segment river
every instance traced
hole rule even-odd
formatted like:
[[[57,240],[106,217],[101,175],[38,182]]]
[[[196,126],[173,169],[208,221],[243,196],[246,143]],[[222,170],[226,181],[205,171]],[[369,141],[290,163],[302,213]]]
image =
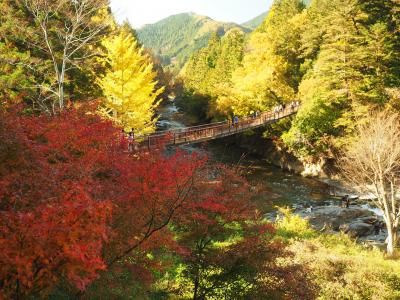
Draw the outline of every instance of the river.
[[[290,207],[298,214],[311,219],[311,223],[318,228],[318,222],[334,224],[338,221],[342,224],[351,224],[348,226],[360,226],[360,222],[370,222],[356,218],[371,214],[382,221],[382,212],[364,201],[353,201],[350,209],[343,209],[339,208],[341,200],[331,195],[332,187],[325,183],[316,179],[308,178],[282,170],[257,157],[253,157],[237,146],[233,146],[224,139],[219,139],[213,141],[196,145],[185,145],[180,147],[189,152],[196,152],[207,155],[212,162],[233,165],[248,181],[254,187],[255,195],[253,199],[257,207],[264,216],[271,221],[275,219],[278,211],[277,207]],[[179,113],[172,101],[169,105],[162,107],[159,111],[160,117],[158,123],[158,130],[169,130],[185,127],[185,116]],[[362,228],[366,226],[370,229],[365,232],[357,233],[360,242],[367,241],[383,247],[386,236],[386,230],[381,231],[377,236],[373,231],[373,227],[364,223]],[[362,212],[361,216],[352,213],[357,210]],[[331,211],[331,214],[324,215],[324,211]],[[312,213],[308,212],[312,206]],[[343,219],[342,215],[347,217]]]
[[[249,156],[240,149],[229,149],[224,146],[224,139],[197,145],[191,145],[181,146],[186,150],[200,152],[208,155],[211,160],[233,165],[237,165],[252,186],[257,187],[257,194],[255,200],[260,210],[264,213],[272,216],[276,210],[276,206],[289,206],[295,208],[302,208],[312,206],[318,206],[339,204],[339,200],[330,195],[330,187],[326,184],[317,180],[303,177],[284,171],[257,158]],[[160,109],[160,118],[158,124],[160,130],[167,130],[185,127],[181,116],[173,103]]]

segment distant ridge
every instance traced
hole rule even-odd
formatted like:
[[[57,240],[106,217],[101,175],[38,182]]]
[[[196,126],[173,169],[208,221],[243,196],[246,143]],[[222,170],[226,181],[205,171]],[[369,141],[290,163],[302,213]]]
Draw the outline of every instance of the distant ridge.
[[[241,26],[249,29],[254,30],[260,25],[262,24],[265,19],[268,15],[269,12],[267,11],[252,19],[246,22],[241,24]],[[302,0],[303,3],[307,6],[309,6],[312,0]]]
[[[260,15],[246,22],[241,24],[241,26],[254,30],[255,29],[260,25],[261,25],[267,16],[268,14],[268,12],[265,12]]]
[[[238,28],[245,32],[250,32],[250,29],[234,23],[226,23],[216,21],[208,17],[189,12],[171,16],[153,24],[146,25],[137,30],[139,40],[145,47],[153,50],[155,54],[161,58],[163,65],[173,65],[179,68],[183,66],[192,53],[206,46],[210,37],[213,32],[217,32],[221,36],[233,28]]]

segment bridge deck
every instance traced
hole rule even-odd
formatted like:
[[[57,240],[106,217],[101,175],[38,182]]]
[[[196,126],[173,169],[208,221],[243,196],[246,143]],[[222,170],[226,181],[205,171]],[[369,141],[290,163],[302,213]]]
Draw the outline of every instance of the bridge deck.
[[[140,148],[155,149],[159,148],[161,144],[172,145],[176,145],[193,144],[228,136],[243,132],[247,130],[256,128],[277,122],[279,120],[290,116],[298,112],[298,106],[292,108],[290,107],[278,113],[268,112],[261,113],[258,117],[249,117],[241,119],[238,123],[234,124],[228,121],[190,127],[159,132],[143,137],[143,139],[140,143]]]

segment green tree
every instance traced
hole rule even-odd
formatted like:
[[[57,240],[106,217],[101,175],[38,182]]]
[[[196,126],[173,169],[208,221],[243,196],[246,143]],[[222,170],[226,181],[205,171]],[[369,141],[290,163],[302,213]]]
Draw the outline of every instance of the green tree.
[[[35,78],[39,76],[29,67],[36,62],[34,57],[36,53],[30,53],[28,47],[22,42],[26,35],[25,34],[32,24],[30,24],[26,14],[18,2],[5,0],[0,2],[0,9],[2,13],[0,15],[0,103],[7,104],[19,101],[23,98],[27,98],[34,97],[35,93],[35,89],[33,89]],[[17,21],[20,26],[15,26]]]
[[[182,71],[182,76],[184,79],[184,83],[186,88],[200,94],[211,95],[213,77],[211,75],[216,66],[220,49],[220,38],[217,33],[213,33],[207,46],[192,55]]]
[[[300,85],[298,96],[303,104],[290,131],[283,136],[285,143],[300,157],[315,156],[322,153],[329,155],[349,141],[358,125],[367,121],[368,116],[367,112],[377,106],[385,105],[391,99],[387,89],[394,84],[393,79],[396,67],[394,46],[388,26],[375,17],[375,21],[371,21],[368,13],[358,0],[344,0],[324,1],[318,0],[311,4],[309,16],[312,24],[317,24],[320,29],[316,31],[315,26],[305,26],[311,30],[310,36],[319,36],[319,43],[310,43],[306,37],[308,32],[303,33],[303,44],[304,55],[311,63],[309,68]]]
[[[231,114],[231,109],[229,105],[226,105],[227,99],[223,97],[232,86],[232,76],[234,72],[240,65],[243,59],[245,40],[245,36],[243,32],[239,30],[232,29],[222,40],[221,43],[220,52],[214,69],[211,75],[213,84],[212,89],[212,93],[213,97],[210,104],[209,113],[212,115],[216,115],[221,114],[225,116]]]
[[[138,34],[139,40],[143,43],[145,47],[150,48],[160,57],[164,66],[167,66],[178,72],[185,64],[193,53],[207,46],[208,42],[214,32],[218,32],[218,36],[223,36],[233,28],[237,28],[243,30],[249,30],[232,23],[226,23],[214,21],[208,17],[197,15],[193,13],[182,13],[184,14],[173,15],[154,24],[149,24],[138,30]]]
[[[6,40],[0,43],[0,105],[6,105],[12,103],[19,102],[23,96],[24,89],[31,85],[33,80],[30,75],[26,70],[25,65],[29,64],[31,58],[28,52],[19,52],[11,43]]]
[[[184,106],[200,108],[200,103],[206,103],[206,106],[201,108],[201,111],[205,111],[210,118],[217,117],[222,111],[225,116],[227,114],[224,108],[216,103],[216,99],[219,94],[227,88],[231,86],[231,80],[233,71],[239,66],[243,56],[244,38],[244,32],[238,29],[232,29],[222,38],[218,37],[217,33],[214,33],[209,42],[208,46],[193,54],[184,68],[182,72],[183,80],[187,91],[185,101],[190,101]]]

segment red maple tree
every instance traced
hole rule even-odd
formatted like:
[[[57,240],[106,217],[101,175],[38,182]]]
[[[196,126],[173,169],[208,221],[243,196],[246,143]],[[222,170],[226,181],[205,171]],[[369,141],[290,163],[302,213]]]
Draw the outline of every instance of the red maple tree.
[[[253,190],[247,181],[239,175],[239,170],[220,165],[204,171],[203,179],[210,174],[215,174],[214,179],[204,180],[195,186],[196,191],[192,200],[187,206],[187,210],[175,215],[174,220],[180,256],[184,265],[184,280],[178,283],[179,291],[172,290],[173,293],[191,293],[194,300],[209,299],[313,299],[315,290],[303,266],[295,264],[280,264],[279,260],[287,259],[291,255],[283,242],[276,238],[274,225],[265,221],[252,202],[251,198]]]
[[[16,299],[44,294],[59,286],[71,285],[74,295],[88,297],[107,291],[114,283],[119,291],[121,287],[113,276],[129,270],[134,281],[152,283],[152,269],[162,268],[163,262],[147,255],[166,247],[176,251],[187,266],[187,277],[194,285],[194,299],[202,299],[208,296],[219,297],[218,293],[242,295],[261,299],[266,295],[276,295],[282,298],[311,295],[305,283],[298,289],[299,276],[304,274],[299,266],[281,267],[276,260],[287,255],[283,244],[274,240],[274,227],[259,220],[252,206],[248,183],[233,170],[223,166],[208,168],[206,158],[178,151],[167,155],[162,151],[127,153],[126,141],[121,139],[120,130],[113,127],[111,123],[103,120],[86,108],[67,110],[56,116],[26,116],[16,110],[0,113],[0,297]],[[247,282],[252,289],[244,291],[238,290],[238,282]],[[218,242],[226,244],[222,247],[216,247]],[[93,288],[85,295],[89,285]]]
[[[46,292],[63,279],[82,291],[105,270],[118,263],[125,263],[125,258],[141,247],[151,248],[151,244],[157,245],[156,239],[151,240],[157,232],[164,229],[175,212],[188,198],[191,192],[196,172],[205,163],[202,159],[179,152],[165,157],[161,152],[145,153],[130,155],[125,152],[125,145],[121,145],[118,129],[85,109],[72,109],[54,117],[43,116],[24,116],[15,111],[1,113],[0,120],[0,295],[4,297],[17,298],[27,295],[34,295]]]

